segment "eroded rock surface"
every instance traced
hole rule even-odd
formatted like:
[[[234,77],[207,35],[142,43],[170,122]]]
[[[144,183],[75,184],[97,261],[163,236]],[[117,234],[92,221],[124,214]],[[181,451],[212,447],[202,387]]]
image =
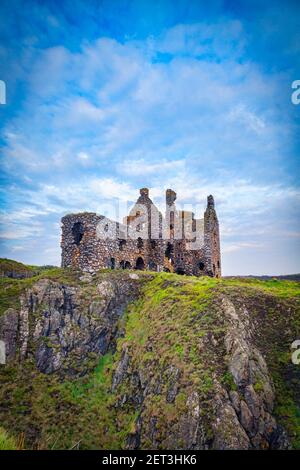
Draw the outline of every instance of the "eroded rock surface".
[[[37,282],[21,296],[19,311],[9,309],[0,318],[0,338],[5,341],[8,362],[16,358],[22,361],[29,357],[34,357],[37,368],[42,372],[49,374],[58,371],[67,374],[85,373],[89,361],[105,354],[109,348],[114,348],[114,341],[117,331],[117,324],[129,301],[137,296],[137,284],[128,277],[126,280],[110,281],[105,280],[97,282],[88,290],[84,290],[79,287],[67,286],[48,279],[42,279]],[[80,280],[84,283],[92,281],[86,274]]]
[[[178,418],[176,426],[172,428],[172,433],[161,433],[158,429],[158,419],[153,417],[149,419],[145,415],[145,409],[151,397],[165,393],[165,403],[174,402],[178,393],[182,389],[179,378],[183,371],[178,367],[171,365],[165,370],[149,366],[149,372],[145,376],[145,369],[137,364],[135,368],[127,369],[131,359],[127,349],[122,354],[113,379],[114,390],[119,383],[131,383],[131,396],[129,387],[125,402],[134,401],[134,397],[140,396],[139,401],[142,405],[138,429],[135,439],[128,439],[128,448],[135,448],[136,442],[145,443],[152,448],[212,449],[267,449],[272,448],[289,449],[290,445],[287,435],[272,415],[274,406],[275,390],[265,359],[255,345],[256,325],[246,307],[237,308],[227,296],[222,295],[218,297],[214,307],[222,321],[226,332],[218,341],[210,331],[199,339],[199,352],[210,349],[206,359],[206,368],[217,368],[216,363],[219,359],[215,356],[218,349],[224,350],[225,354],[222,359],[233,381],[234,390],[229,391],[217,374],[212,373],[213,384],[205,399],[194,388],[188,395],[185,402],[184,411]],[[131,376],[135,377],[134,383]],[[167,387],[162,386],[166,383]]]
[[[108,353],[113,364],[102,380],[101,399],[95,408],[93,395],[89,406],[88,393],[95,385],[93,375],[88,389],[82,387],[80,398],[75,405],[73,398],[65,403],[65,396],[57,385],[54,406],[61,408],[62,417],[71,403],[79,413],[87,413],[91,421],[90,410],[100,410],[87,438],[87,447],[92,441],[94,448],[104,448],[110,442],[118,448],[141,449],[290,449],[291,443],[285,430],[278,422],[274,412],[277,392],[272,377],[268,360],[268,346],[273,340],[272,347],[277,347],[282,337],[287,345],[293,333],[291,320],[295,304],[290,304],[288,308],[274,297],[259,291],[260,300],[256,299],[252,291],[246,295],[238,289],[201,290],[197,280],[183,280],[162,275],[158,283],[153,275],[129,273],[114,276],[109,273],[97,276],[85,272],[72,284],[41,278],[21,294],[19,307],[9,308],[0,318],[0,339],[5,341],[7,365],[16,366],[14,372],[21,383],[18,370],[19,365],[26,364],[30,381],[38,370],[51,381],[51,377],[57,377],[62,384],[64,380],[76,381],[90,377],[99,361]],[[30,442],[40,443],[43,424],[35,417],[28,433]],[[268,312],[272,313],[275,323],[268,333],[266,327],[271,321],[268,317]],[[108,421],[93,436],[94,428],[103,422],[101,412]],[[0,417],[5,421],[13,401],[12,400]],[[32,411],[25,395],[26,412],[28,417]],[[43,445],[47,446],[48,436],[45,430]],[[119,432],[124,441],[115,444]],[[76,432],[71,428],[69,434],[76,439]],[[6,396],[12,396],[9,382],[7,391]],[[84,423],[85,415],[80,415],[80,422]],[[144,290],[145,283],[150,285],[149,290]],[[278,333],[279,320],[283,326]],[[83,400],[84,406],[92,408],[80,408]],[[69,425],[69,416],[64,425]]]

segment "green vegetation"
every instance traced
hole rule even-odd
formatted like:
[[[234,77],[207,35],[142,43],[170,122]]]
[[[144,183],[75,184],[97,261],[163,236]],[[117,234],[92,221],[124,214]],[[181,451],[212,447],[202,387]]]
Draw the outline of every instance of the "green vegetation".
[[[228,391],[237,391],[237,387],[234,381],[232,374],[228,371],[227,371],[223,374],[221,382],[223,382],[222,383]],[[255,390],[258,391],[260,390]]]
[[[300,285],[297,281],[242,279],[220,279],[187,277],[169,273],[141,272],[140,276],[141,296],[129,305],[125,314],[120,318],[118,326],[120,333],[116,342],[116,350],[103,356],[94,370],[81,377],[63,379],[55,374],[46,375],[39,373],[30,357],[21,366],[16,363],[2,369],[0,375],[0,402],[6,404],[0,412],[0,420],[6,429],[12,430],[14,436],[25,435],[25,447],[40,448],[123,449],[129,437],[134,438],[138,426],[137,419],[142,412],[144,435],[144,447],[152,445],[147,431],[155,418],[157,438],[166,448],[172,436],[180,436],[184,418],[189,416],[188,401],[196,391],[201,405],[200,411],[207,436],[212,436],[210,402],[213,397],[215,380],[221,383],[228,391],[237,389],[232,376],[228,371],[224,341],[226,326],[216,299],[224,293],[235,302],[242,305],[246,303],[261,332],[257,340],[259,349],[264,353],[276,387],[275,413],[278,420],[287,430],[295,448],[300,448],[299,371],[291,364],[289,347],[293,340],[300,337],[300,316],[299,311]],[[81,274],[67,269],[51,268],[22,280],[0,278],[0,314],[10,307],[19,307],[19,295],[39,280],[48,279],[67,285],[80,286],[84,307],[99,296],[96,285],[101,279],[125,279],[129,272],[100,270],[89,284],[80,280]],[[113,377],[125,352],[130,359],[128,373],[124,372],[121,382],[112,390]],[[0,450],[16,444],[0,427]],[[253,388],[259,393],[263,391],[263,384],[258,376]],[[140,379],[143,389],[147,388],[147,395],[142,404],[141,385],[136,385]],[[133,381],[133,373],[138,370],[140,376]]]
[[[291,359],[291,352],[286,348],[284,348],[284,340],[282,343],[278,345],[270,351],[271,361],[269,365],[272,375],[276,391],[275,410],[274,408],[275,415],[278,421],[287,431],[294,449],[300,449],[300,395],[299,397],[300,386],[299,365],[292,364]]]
[[[223,334],[222,325],[222,318],[217,318],[211,305],[211,301],[216,280],[209,278],[180,277],[174,274],[159,273],[145,285],[143,296],[128,308],[124,338],[119,340],[117,350],[119,357],[126,348],[131,358],[131,369],[140,371],[141,376],[147,376],[147,371],[153,371],[149,384],[150,396],[144,403],[143,422],[146,429],[151,427],[151,420],[155,417],[160,440],[167,443],[170,435],[180,435],[180,417],[188,413],[187,400],[195,390],[203,400],[202,406],[205,411],[205,403],[213,389],[213,375],[223,374],[222,366],[214,368],[211,363],[212,354],[210,350],[211,345],[199,354],[199,339],[208,334],[213,334],[217,337]],[[125,393],[134,394],[134,389],[129,376],[120,386],[119,393]],[[174,386],[178,387],[176,399],[170,402],[166,398],[172,390]],[[207,432],[210,428],[209,412],[206,416]],[[210,306],[210,315],[207,315],[207,310]],[[176,371],[180,371],[180,375],[176,376]]]
[[[244,288],[245,292],[257,294],[257,290],[284,298],[289,298],[293,297],[300,298],[300,281],[291,281],[275,279],[266,280],[262,280],[253,278],[230,278],[228,279],[222,279],[218,280],[220,287],[229,288],[239,287]]]
[[[291,440],[294,449],[300,450],[300,408],[299,403],[297,404],[295,400],[295,390],[293,390],[296,382],[292,385],[289,381],[285,381],[280,373],[273,374],[273,377],[276,389],[276,393],[275,414],[278,420],[285,428]],[[299,377],[297,386],[299,391],[300,383]]]
[[[23,264],[14,260],[9,259],[5,258],[0,258],[0,273],[4,274],[5,273],[13,272],[19,274],[26,274],[26,273],[30,274],[34,274],[35,270],[33,266],[31,267]]]
[[[9,437],[6,431],[1,427],[0,428],[0,451],[3,450],[16,450],[17,447],[15,441],[12,437]]]

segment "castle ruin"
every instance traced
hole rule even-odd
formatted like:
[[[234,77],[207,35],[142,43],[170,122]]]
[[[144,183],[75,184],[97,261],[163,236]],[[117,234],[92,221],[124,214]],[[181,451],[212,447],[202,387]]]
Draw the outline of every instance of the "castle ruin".
[[[189,275],[221,277],[219,226],[214,204],[213,196],[208,196],[206,208],[203,219],[196,219],[193,212],[176,210],[176,193],[169,188],[166,192],[166,207],[164,217],[149,197],[149,192],[148,188],[141,188],[138,200],[122,223],[116,222],[95,213],[86,212],[74,214],[69,214],[62,218],[62,267],[72,267],[91,273],[103,268],[120,269],[131,269],[172,272]]]

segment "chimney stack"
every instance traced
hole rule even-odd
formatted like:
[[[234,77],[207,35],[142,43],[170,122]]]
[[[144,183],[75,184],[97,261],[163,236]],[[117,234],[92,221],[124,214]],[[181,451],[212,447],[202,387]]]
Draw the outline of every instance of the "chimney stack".
[[[207,198],[207,208],[211,208],[214,209],[214,199],[212,195],[209,195]]]
[[[166,192],[166,204],[170,206],[171,206],[175,203],[176,197],[176,192],[171,189],[167,189]]]
[[[149,195],[149,189],[147,188],[141,188],[140,191],[140,195],[143,197],[148,197]]]

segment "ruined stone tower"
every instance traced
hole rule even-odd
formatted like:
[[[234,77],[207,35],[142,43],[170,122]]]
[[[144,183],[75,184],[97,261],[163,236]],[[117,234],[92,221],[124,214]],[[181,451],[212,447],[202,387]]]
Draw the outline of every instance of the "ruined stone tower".
[[[86,212],[66,215],[62,220],[62,267],[74,267],[86,272],[94,272],[101,268],[122,269],[144,269],[156,271],[166,271],[198,276],[205,275],[220,277],[221,273],[219,226],[212,196],[208,196],[206,208],[203,219],[196,219],[193,212],[176,210],[176,193],[171,189],[166,190],[166,207],[164,217],[149,197],[149,192],[148,188],[141,188],[138,200],[122,223],[116,222],[95,213]]]

